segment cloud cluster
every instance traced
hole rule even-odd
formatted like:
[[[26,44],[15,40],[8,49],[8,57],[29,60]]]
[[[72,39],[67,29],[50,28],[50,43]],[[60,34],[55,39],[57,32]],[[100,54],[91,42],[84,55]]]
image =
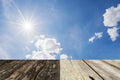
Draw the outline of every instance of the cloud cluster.
[[[87,41],[91,42],[94,42],[95,39],[98,39],[102,37],[103,33],[104,32],[98,32],[94,34],[95,35],[88,39],[90,40]]]
[[[110,37],[112,41],[115,41],[119,35],[118,32],[118,27],[117,29],[118,23],[119,21],[120,23],[120,4],[118,4],[117,7],[115,7],[113,6],[107,9],[106,10],[106,11],[103,15],[104,19],[103,24],[104,22],[104,26],[108,27],[108,28],[107,32]]]
[[[57,40],[54,38],[48,38],[43,35],[38,36],[35,38],[39,38],[35,41],[33,41],[35,46],[37,49],[37,50],[32,51],[32,54],[27,54],[26,57],[28,59],[56,59],[57,55],[58,57],[59,55],[63,57],[62,58],[64,57],[64,59],[68,59],[68,56],[64,54],[65,55],[62,54],[60,55],[61,51],[62,50],[61,45],[58,41],[57,43]]]
[[[59,54],[62,49],[59,42],[56,42],[58,41],[54,38],[46,38],[44,35],[40,35],[38,39],[36,40],[34,44],[36,45],[34,46],[38,49],[37,50],[32,52],[32,54],[30,54],[26,55],[26,58],[37,59],[55,59],[57,54]]]

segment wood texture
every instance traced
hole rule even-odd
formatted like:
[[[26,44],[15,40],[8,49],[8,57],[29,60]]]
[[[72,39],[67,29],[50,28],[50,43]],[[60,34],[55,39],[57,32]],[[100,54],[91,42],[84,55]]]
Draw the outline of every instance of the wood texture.
[[[120,80],[120,61],[118,60],[61,60],[60,63],[61,66],[60,67],[61,71],[60,69],[60,80]]]
[[[50,60],[52,61],[48,60],[50,61],[44,60],[39,60],[39,61],[37,60],[33,61],[35,60],[23,61],[25,60],[19,61],[21,60],[14,60],[16,61],[12,60],[14,61],[0,61],[0,80],[59,80],[60,78],[60,72],[59,74],[60,70],[59,72],[60,68],[59,70],[60,66],[59,61],[53,60],[54,61]]]
[[[120,80],[120,61],[118,60],[63,60],[59,61],[55,60],[1,60],[0,63],[0,80]]]

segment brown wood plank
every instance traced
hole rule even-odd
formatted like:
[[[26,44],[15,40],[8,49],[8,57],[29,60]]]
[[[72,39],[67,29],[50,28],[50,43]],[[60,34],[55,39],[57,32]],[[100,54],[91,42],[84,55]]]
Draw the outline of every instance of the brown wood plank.
[[[25,75],[27,75],[26,72],[27,71],[28,71],[31,66],[36,62],[33,61],[26,61],[28,62],[14,72],[15,73],[11,74],[11,76],[6,79],[11,80],[18,80]]]
[[[60,69],[60,65],[59,61],[55,60],[47,60],[49,61],[45,60],[27,60],[29,61],[25,60],[16,60],[11,62],[7,63],[9,62],[7,60],[6,63],[4,61],[1,61],[2,62],[1,64],[4,62],[5,64],[2,66],[0,66],[0,80],[60,80],[60,73],[59,75]]]
[[[39,79],[44,80],[60,80],[60,73],[59,75],[60,69],[60,65],[59,61],[49,61],[51,60],[47,61],[44,67],[43,68],[38,74],[35,79],[36,80],[41,80]]]
[[[0,78],[1,80],[5,80],[6,78],[9,77],[12,73],[15,72],[16,70],[19,69],[20,67],[25,64],[25,61],[14,61],[13,65],[11,62],[9,65],[6,65],[4,66],[2,71],[0,71]],[[19,62],[18,64],[17,62]],[[17,63],[17,64],[16,63]],[[5,68],[4,67],[5,67]]]

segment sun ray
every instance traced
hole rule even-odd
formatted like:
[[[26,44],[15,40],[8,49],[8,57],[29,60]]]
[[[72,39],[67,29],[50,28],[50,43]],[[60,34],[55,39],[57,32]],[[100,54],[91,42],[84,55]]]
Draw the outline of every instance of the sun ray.
[[[18,16],[16,16],[16,21],[10,21],[9,23],[15,26],[16,28],[17,26],[17,30],[18,29],[20,34],[22,34],[26,36],[32,36],[35,32],[35,27],[37,24],[35,20],[34,21],[33,17],[34,19],[33,14],[31,15],[24,16],[23,12],[21,11],[14,1],[12,1],[13,6],[14,6],[18,13]]]

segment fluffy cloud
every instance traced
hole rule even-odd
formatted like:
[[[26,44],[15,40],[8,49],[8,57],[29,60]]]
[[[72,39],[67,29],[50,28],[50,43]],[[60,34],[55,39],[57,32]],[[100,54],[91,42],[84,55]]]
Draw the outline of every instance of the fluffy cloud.
[[[0,47],[0,59],[9,59],[9,55],[8,55],[7,51]]]
[[[91,42],[94,42],[95,39],[98,39],[102,37],[103,33],[104,32],[98,32],[94,34],[95,35],[88,39],[90,40],[87,41]]]
[[[119,3],[117,7],[115,7],[113,6],[105,10],[107,11],[103,14],[104,20],[103,22],[105,27],[106,25],[108,28],[107,32],[110,37],[112,41],[115,41],[119,35],[117,30],[119,29],[115,26],[118,26],[118,22],[120,21],[120,5]]]
[[[33,51],[32,54],[30,54],[26,55],[26,58],[29,59],[42,59],[40,60],[49,59],[56,59],[56,54],[46,52],[42,51]]]
[[[116,7],[113,6],[105,10],[107,11],[103,14],[104,20],[103,22],[105,26],[109,27],[113,27],[118,25],[118,23],[120,20],[120,4]]]
[[[115,41],[119,35],[117,31],[119,29],[115,27],[111,28],[110,27],[107,31],[107,32],[109,35],[112,41]]]
[[[58,42],[57,41],[55,38],[47,38],[43,35],[41,35],[37,38],[40,38],[35,41],[35,46],[37,49],[37,50],[32,52],[32,54],[30,54],[26,55],[26,58],[35,59],[56,59],[56,56],[60,53],[62,49],[60,43]]]
[[[58,53],[63,49],[61,48],[60,47],[60,43],[57,42],[56,39],[52,38],[46,38],[42,39],[38,39],[35,44],[36,48],[45,52],[50,53]]]

